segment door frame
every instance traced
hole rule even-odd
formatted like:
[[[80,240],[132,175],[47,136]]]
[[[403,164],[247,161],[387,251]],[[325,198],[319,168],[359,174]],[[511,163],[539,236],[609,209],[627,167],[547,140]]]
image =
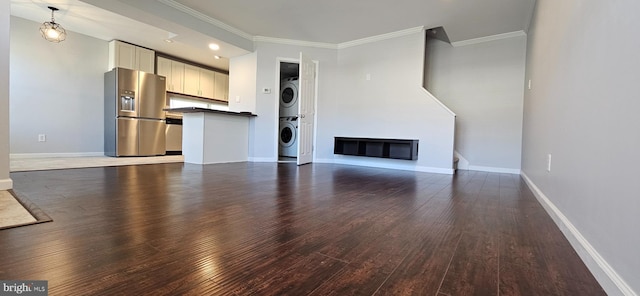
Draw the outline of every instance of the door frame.
[[[275,139],[275,161],[278,162],[279,158],[279,123],[280,118],[279,114],[280,88],[280,78],[281,62],[301,64],[299,58],[276,57],[275,78],[275,86],[273,89],[273,97],[276,103],[274,112],[275,116],[275,126],[273,139]],[[312,162],[315,162],[316,158],[316,151],[318,112],[317,106],[318,104],[318,91],[319,63],[317,60],[313,60],[315,67],[315,89],[314,94],[315,98],[314,103],[314,112],[315,110],[313,133]]]

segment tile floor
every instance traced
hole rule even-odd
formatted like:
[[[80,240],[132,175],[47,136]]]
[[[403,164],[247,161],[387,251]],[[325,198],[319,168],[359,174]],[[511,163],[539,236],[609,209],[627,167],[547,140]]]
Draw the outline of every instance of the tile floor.
[[[36,222],[37,220],[7,191],[0,191],[0,228],[10,226]]]
[[[165,156],[141,157],[111,157],[103,156],[81,157],[61,157],[39,158],[20,158],[10,157],[10,171],[15,172],[44,170],[78,168],[97,167],[130,165],[167,163],[175,163],[184,162],[184,157],[181,155],[169,155]]]

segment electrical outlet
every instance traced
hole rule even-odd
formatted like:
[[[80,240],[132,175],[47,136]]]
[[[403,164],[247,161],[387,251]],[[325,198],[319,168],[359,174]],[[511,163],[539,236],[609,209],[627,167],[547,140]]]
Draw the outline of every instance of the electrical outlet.
[[[269,94],[271,93],[271,89],[269,88],[263,88],[262,91],[263,94]]]
[[[548,154],[547,161],[547,172],[550,172],[551,170],[551,164],[552,154]]]
[[[46,142],[46,135],[44,134],[39,134],[38,137],[38,142]]]

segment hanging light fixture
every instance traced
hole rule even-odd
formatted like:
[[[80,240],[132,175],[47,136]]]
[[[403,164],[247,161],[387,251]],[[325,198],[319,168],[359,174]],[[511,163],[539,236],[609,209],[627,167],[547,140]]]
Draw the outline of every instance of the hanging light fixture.
[[[56,7],[48,6],[51,11],[51,22],[45,22],[40,26],[40,31],[43,37],[48,41],[58,43],[66,39],[66,32],[64,28],[59,24],[55,22],[54,17],[54,12],[60,9],[56,8]]]

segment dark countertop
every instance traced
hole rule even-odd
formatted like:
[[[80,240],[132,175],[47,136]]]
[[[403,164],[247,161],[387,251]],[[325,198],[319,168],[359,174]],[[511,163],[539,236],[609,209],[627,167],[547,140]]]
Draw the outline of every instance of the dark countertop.
[[[206,113],[213,113],[237,116],[254,117],[258,115],[248,112],[240,112],[226,111],[210,109],[195,107],[186,107],[182,108],[171,108],[163,109],[164,111],[184,113],[197,113],[201,112]]]

